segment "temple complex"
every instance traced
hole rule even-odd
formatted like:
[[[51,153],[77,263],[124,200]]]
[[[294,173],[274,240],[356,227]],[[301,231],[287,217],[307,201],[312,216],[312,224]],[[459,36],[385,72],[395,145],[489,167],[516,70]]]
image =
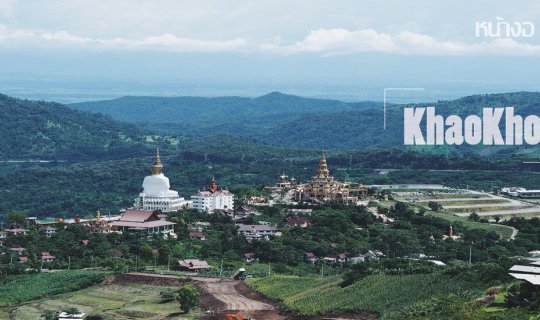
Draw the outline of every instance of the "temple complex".
[[[139,197],[135,199],[133,209],[152,211],[160,209],[163,212],[169,212],[176,211],[182,208],[191,206],[191,202],[179,196],[178,192],[170,189],[169,179],[163,174],[163,166],[160,158],[159,149],[157,149],[154,163],[151,169],[152,175],[146,176],[142,184],[143,192],[139,194]]]
[[[301,184],[296,188],[294,197],[295,201],[304,202],[323,203],[332,201],[350,203],[356,203],[359,197],[350,195],[350,188],[349,184],[335,181],[333,176],[331,176],[327,164],[325,151],[324,150],[320,160],[317,172],[306,184]]]
[[[228,190],[224,190],[219,187],[214,178],[212,179],[209,186],[205,191],[200,191],[196,194],[191,196],[192,206],[199,211],[204,212],[212,212],[215,210],[233,210],[234,206],[234,195],[230,192]]]

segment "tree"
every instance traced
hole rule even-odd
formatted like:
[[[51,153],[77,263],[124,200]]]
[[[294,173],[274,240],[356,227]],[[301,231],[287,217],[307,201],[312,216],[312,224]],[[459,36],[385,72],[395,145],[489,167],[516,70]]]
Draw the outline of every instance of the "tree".
[[[434,211],[438,211],[438,210],[442,209],[442,205],[440,203],[433,201],[429,201],[428,204],[428,208],[429,206],[430,210]]]
[[[200,298],[200,294],[195,287],[187,285],[182,287],[178,291],[177,301],[179,301],[181,305],[180,308],[184,313],[188,313],[191,309],[198,306]]]
[[[472,221],[479,221],[480,219],[479,215],[475,212],[473,212],[469,215],[468,219]]]
[[[47,320],[54,320],[58,319],[59,312],[51,311],[50,310],[45,312],[41,315],[41,317],[42,319]]]
[[[13,211],[7,215],[8,220],[13,224],[20,226],[22,226],[26,223],[27,215],[25,212],[19,211]]]

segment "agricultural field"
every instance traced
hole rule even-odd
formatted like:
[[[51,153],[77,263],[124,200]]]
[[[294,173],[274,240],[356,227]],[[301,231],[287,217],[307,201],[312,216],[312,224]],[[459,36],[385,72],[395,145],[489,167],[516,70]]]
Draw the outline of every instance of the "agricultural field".
[[[90,315],[99,315],[105,319],[199,319],[200,313],[198,309],[182,315],[177,301],[163,303],[159,293],[168,289],[178,289],[174,287],[143,285],[129,285],[101,284],[81,290],[49,297],[22,304],[10,309],[9,315],[11,319],[26,320],[36,320],[47,310],[56,311],[72,307]],[[1,314],[0,319],[4,319]]]
[[[454,223],[461,223],[465,227],[469,229],[479,229],[489,231],[493,231],[501,235],[505,239],[509,239],[515,234],[513,228],[511,227],[499,224],[483,223],[479,222],[471,221],[465,217],[457,216],[449,213],[437,212],[431,212],[433,211],[427,213],[427,214],[450,221]]]
[[[12,276],[8,277],[2,281],[0,288],[0,307],[10,306],[31,300],[41,298],[46,296],[68,292],[77,290],[91,286],[101,282],[108,273],[99,271],[77,270],[71,271],[64,271]]]
[[[332,277],[325,278],[319,277],[309,277],[275,276],[264,278],[245,280],[249,287],[271,298],[283,301],[284,308],[300,314],[309,316],[334,312],[364,312],[380,314],[382,320],[400,311],[405,307],[427,299],[437,294],[457,293],[466,290],[478,290],[470,283],[454,279],[447,278],[438,273],[432,274],[406,275],[401,276],[379,275],[368,276],[347,287],[340,288],[340,278]]]

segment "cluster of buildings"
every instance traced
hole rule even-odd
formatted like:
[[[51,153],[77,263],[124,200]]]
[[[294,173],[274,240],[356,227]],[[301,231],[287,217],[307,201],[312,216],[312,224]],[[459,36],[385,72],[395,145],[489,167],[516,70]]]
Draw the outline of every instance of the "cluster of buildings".
[[[172,212],[185,208],[194,208],[202,212],[211,212],[222,209],[233,209],[234,195],[230,192],[219,187],[214,179],[210,182],[210,186],[204,191],[200,191],[191,197],[191,200],[187,200],[179,195],[177,191],[171,190],[169,180],[163,173],[163,165],[160,158],[159,149],[157,149],[154,163],[151,168],[151,175],[145,177],[142,185],[143,190],[134,201],[133,209],[148,211],[160,210],[165,213]]]
[[[524,188],[518,187],[506,187],[500,189],[500,193],[505,194],[509,196],[525,198],[540,198],[540,190],[528,190]]]

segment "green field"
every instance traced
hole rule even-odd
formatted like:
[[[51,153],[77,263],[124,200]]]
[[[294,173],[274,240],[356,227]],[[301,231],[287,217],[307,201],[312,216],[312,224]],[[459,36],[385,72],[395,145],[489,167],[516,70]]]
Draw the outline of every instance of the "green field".
[[[72,271],[64,271],[24,275],[12,276],[2,281],[0,288],[0,307],[8,306],[31,300],[41,298],[50,295],[63,293],[78,290],[101,282],[108,273],[96,271],[76,270]]]
[[[102,284],[74,292],[54,296],[22,304],[11,309],[10,314],[11,319],[30,320],[38,319],[46,310],[55,311],[73,307],[89,315],[99,315],[106,319],[200,319],[200,313],[198,309],[182,315],[177,301],[162,303],[159,294],[168,289],[178,289],[171,287],[140,285],[108,285]],[[1,313],[0,319],[3,319]]]
[[[437,294],[445,294],[459,292],[463,290],[475,290],[471,283],[448,278],[438,273],[427,274],[395,276],[387,275],[374,275],[366,277],[345,288],[339,287],[340,279],[335,277],[309,277],[273,276],[265,278],[251,279],[246,281],[249,287],[271,298],[282,300],[285,309],[304,315],[309,315],[325,314],[331,312],[367,312],[379,314],[382,319],[386,318],[408,306],[427,299]]]
[[[491,224],[471,221],[464,217],[455,216],[455,215],[447,213],[435,212],[428,212],[427,214],[440,218],[453,222],[459,222],[463,224],[466,228],[471,229],[480,229],[488,231],[492,231],[496,232],[501,235],[504,239],[508,239],[512,236],[513,230],[512,228],[507,226],[495,224]]]

